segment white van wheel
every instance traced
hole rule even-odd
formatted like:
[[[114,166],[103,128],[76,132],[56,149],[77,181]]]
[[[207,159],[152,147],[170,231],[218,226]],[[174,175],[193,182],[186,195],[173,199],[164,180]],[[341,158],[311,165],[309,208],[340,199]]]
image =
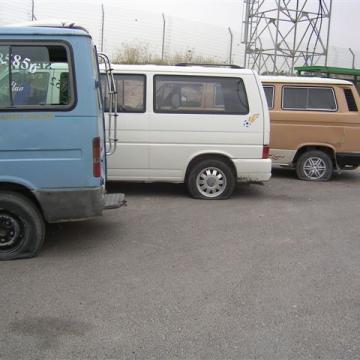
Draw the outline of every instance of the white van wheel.
[[[322,151],[315,150],[306,152],[299,157],[296,164],[296,170],[298,178],[302,180],[313,181],[327,181],[331,178],[333,171],[333,164],[331,159],[329,155]]]
[[[230,167],[225,163],[219,160],[212,160],[204,160],[194,166],[190,171],[187,181],[188,189],[191,195],[195,198],[207,199],[212,200],[229,198],[233,192],[235,187],[236,181],[235,177]]]

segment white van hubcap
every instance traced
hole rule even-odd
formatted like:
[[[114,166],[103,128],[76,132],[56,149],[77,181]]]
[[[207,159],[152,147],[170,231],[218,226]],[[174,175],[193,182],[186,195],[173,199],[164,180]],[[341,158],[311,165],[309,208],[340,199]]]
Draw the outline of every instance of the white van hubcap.
[[[303,171],[307,178],[315,180],[321,178],[325,175],[327,168],[326,164],[322,158],[316,157],[311,157],[307,159],[306,159],[303,165]]]
[[[196,181],[197,188],[200,193],[204,196],[213,198],[219,196],[225,191],[227,183],[225,174],[219,169],[214,167],[209,167],[202,170],[198,175]]]

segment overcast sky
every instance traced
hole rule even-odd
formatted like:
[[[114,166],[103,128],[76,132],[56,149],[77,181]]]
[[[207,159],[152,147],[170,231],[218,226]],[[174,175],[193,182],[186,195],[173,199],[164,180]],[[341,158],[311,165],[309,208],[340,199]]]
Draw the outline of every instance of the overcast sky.
[[[88,28],[99,47],[101,36],[101,4],[105,4],[105,24],[104,51],[114,54],[126,44],[136,45],[149,44],[151,54],[161,55],[162,47],[162,23],[161,12],[166,15],[167,22],[165,42],[165,56],[185,52],[190,50],[197,55],[214,58],[217,62],[227,61],[229,54],[229,33],[227,28],[230,27],[234,34],[233,53],[233,62],[242,64],[243,54],[243,46],[241,42],[241,38],[244,4],[244,0],[33,0],[35,5],[35,16],[41,20],[54,18],[73,20]],[[333,7],[331,29],[329,57],[332,66],[351,66],[352,58],[348,48],[352,48],[356,53],[355,65],[360,68],[360,43],[357,38],[360,31],[360,0],[333,0]],[[13,23],[31,20],[31,6],[32,0],[0,0],[0,24]],[[320,0],[307,0],[309,5],[317,10]],[[267,4],[274,4],[274,0],[265,0]]]

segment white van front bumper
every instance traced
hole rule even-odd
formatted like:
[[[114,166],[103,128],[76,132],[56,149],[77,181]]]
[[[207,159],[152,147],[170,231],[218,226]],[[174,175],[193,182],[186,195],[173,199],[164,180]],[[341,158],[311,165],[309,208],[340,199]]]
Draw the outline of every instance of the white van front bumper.
[[[271,159],[232,159],[233,162],[236,168],[237,174],[237,182],[259,182],[268,181],[271,177],[271,170],[272,164]]]

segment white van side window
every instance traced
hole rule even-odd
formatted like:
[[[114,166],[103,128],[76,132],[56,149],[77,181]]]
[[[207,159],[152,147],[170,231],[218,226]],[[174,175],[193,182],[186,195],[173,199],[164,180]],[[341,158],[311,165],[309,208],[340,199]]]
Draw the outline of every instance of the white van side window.
[[[115,74],[114,79],[116,84],[117,92],[117,112],[141,113],[145,112],[145,89],[146,79],[145,75],[121,74]],[[102,92],[104,100],[104,109],[107,113],[109,110],[109,97],[108,90],[105,79],[105,75],[101,75],[101,80]]]
[[[242,78],[196,76],[167,75],[156,75],[154,78],[154,92],[155,96],[154,103],[154,112],[179,113],[238,114],[247,114],[249,111],[249,106],[244,84]]]
[[[267,101],[268,107],[269,109],[273,109],[274,105],[274,93],[275,91],[274,86],[263,86]]]
[[[282,94],[282,108],[289,110],[306,110],[329,111],[337,111],[337,106],[334,90],[332,88],[318,87],[288,86],[284,86]]]

